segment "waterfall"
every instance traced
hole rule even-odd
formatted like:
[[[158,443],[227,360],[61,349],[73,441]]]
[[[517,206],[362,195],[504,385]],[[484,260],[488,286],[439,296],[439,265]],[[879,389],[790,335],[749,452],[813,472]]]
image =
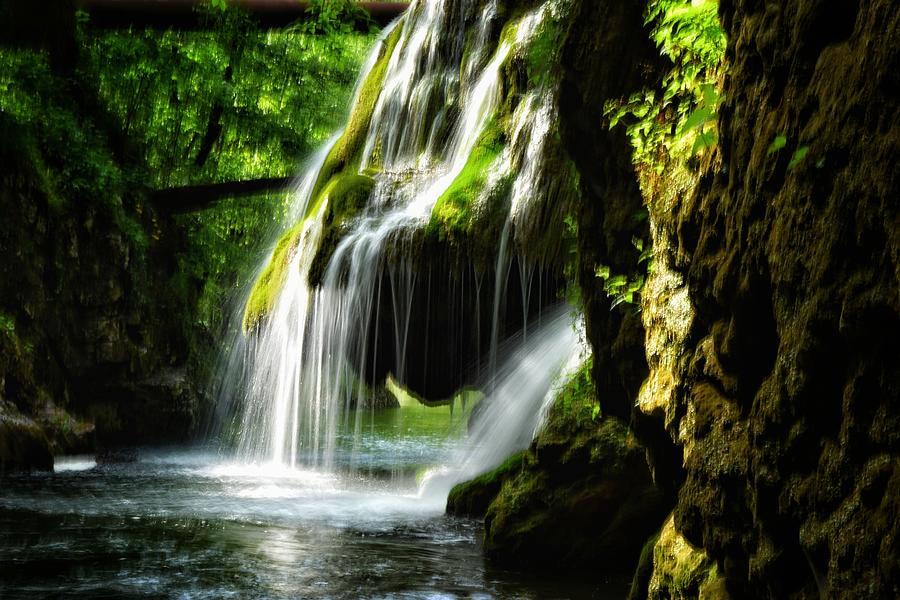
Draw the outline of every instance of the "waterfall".
[[[492,390],[483,401],[484,407],[470,425],[466,444],[450,458],[445,466],[432,470],[426,477],[421,487],[421,495],[433,501],[443,502],[452,487],[457,483],[471,479],[496,467],[510,454],[526,448],[539,431],[556,391],[555,383],[563,383],[583,362],[586,351],[580,324],[574,324],[570,308],[566,304],[550,310],[526,339],[524,332],[507,341],[505,356],[487,388]]]
[[[386,260],[387,249],[399,247],[425,226],[437,202],[460,176],[503,99],[502,70],[512,54],[524,48],[547,14],[545,6],[526,14],[495,44],[497,0],[491,0],[478,12],[472,3],[416,0],[401,21],[385,31],[371,54],[357,88],[354,106],[363,103],[367,81],[383,68],[383,74],[353,172],[373,181],[364,206],[351,219],[334,247],[315,286],[309,281],[324,240],[331,188],[320,181],[332,177],[328,161],[345,141],[336,136],[300,180],[291,212],[290,241],[273,251],[259,278],[274,277],[272,263],[283,260],[283,282],[264,319],[250,327],[246,342],[232,345],[242,360],[232,359],[229,364],[241,363],[243,411],[239,418],[238,448],[241,459],[293,466],[298,463],[332,469],[338,425],[360,426],[360,412],[349,409],[364,405],[368,394],[363,371],[379,362],[379,344],[370,343],[379,336],[391,336],[397,379],[404,378],[414,289],[418,276],[407,257]],[[490,168],[491,182],[512,177],[512,205],[497,262],[498,271],[491,328],[491,371],[497,371],[499,306],[506,294],[505,274],[510,270],[509,224],[517,221],[540,168],[538,156],[552,121],[540,108],[553,92],[530,93],[512,115],[510,143]],[[574,345],[568,333],[553,328],[553,334],[529,336],[543,354],[558,354],[562,345]],[[377,331],[384,297],[389,297],[394,331]],[[491,380],[491,388],[505,397],[509,395],[502,370]],[[542,388],[556,368],[551,365],[534,389]],[[465,48],[464,23],[476,23]],[[523,288],[524,325],[528,318],[526,293]],[[344,136],[352,134],[353,115]],[[556,316],[547,326],[560,327]],[[537,411],[533,404],[520,410]]]

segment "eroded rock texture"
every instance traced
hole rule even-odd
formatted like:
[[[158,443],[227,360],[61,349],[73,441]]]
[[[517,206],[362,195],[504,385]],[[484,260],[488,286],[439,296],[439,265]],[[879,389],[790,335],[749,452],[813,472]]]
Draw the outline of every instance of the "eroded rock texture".
[[[709,167],[695,194],[668,216],[676,269],[684,275],[695,314],[678,374],[680,382],[669,430],[684,445],[686,477],[675,513],[675,525],[688,541],[705,549],[722,567],[733,597],[898,597],[900,577],[900,477],[898,397],[900,393],[900,194],[897,161],[900,144],[900,20],[895,3],[885,0],[828,2],[803,0],[775,3],[723,0],[719,11],[729,39],[725,101],[720,113],[720,164]],[[771,147],[778,135],[787,141],[781,150]]]

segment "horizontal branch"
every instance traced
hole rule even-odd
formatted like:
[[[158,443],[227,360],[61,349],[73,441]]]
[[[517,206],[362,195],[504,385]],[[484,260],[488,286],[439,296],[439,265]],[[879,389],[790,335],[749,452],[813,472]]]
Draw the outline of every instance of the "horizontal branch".
[[[291,176],[282,178],[265,178],[250,180],[220,183],[189,186],[159,190],[153,193],[152,202],[158,209],[171,213],[187,213],[210,208],[220,201],[225,199],[262,193],[284,191],[290,188],[295,180]]]
[[[159,28],[185,29],[190,30],[204,27],[197,9],[205,0],[74,0],[77,7],[88,12],[95,27],[112,29],[136,26]],[[249,11],[263,28],[279,28],[309,17],[308,9],[311,2],[294,0],[229,0],[229,2]],[[358,2],[359,6],[368,11],[375,23],[383,27],[402,14],[409,2]]]

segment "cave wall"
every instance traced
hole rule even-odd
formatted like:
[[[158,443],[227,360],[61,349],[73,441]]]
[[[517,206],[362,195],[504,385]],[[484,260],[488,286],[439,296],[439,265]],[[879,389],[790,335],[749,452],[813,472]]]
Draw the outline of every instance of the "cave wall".
[[[669,431],[685,452],[685,479],[675,512],[675,525],[688,541],[704,549],[720,566],[733,598],[898,597],[900,577],[900,472],[898,395],[900,388],[900,223],[897,157],[900,144],[900,17],[891,1],[834,2],[794,0],[781,3],[722,0],[719,13],[729,40],[723,105],[720,109],[718,158],[707,162],[697,190],[671,212],[658,215],[675,269],[684,279],[694,316],[675,375],[680,385],[667,409]],[[772,144],[781,135],[785,147]]]

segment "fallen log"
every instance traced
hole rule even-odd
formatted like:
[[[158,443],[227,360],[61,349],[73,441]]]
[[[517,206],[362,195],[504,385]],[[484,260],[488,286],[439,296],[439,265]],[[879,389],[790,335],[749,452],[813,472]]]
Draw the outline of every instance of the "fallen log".
[[[289,177],[280,178],[264,178],[249,180],[188,186],[159,190],[152,193],[152,202],[159,210],[173,214],[193,212],[210,208],[219,202],[225,199],[270,192],[286,191],[291,188],[295,178]]]

